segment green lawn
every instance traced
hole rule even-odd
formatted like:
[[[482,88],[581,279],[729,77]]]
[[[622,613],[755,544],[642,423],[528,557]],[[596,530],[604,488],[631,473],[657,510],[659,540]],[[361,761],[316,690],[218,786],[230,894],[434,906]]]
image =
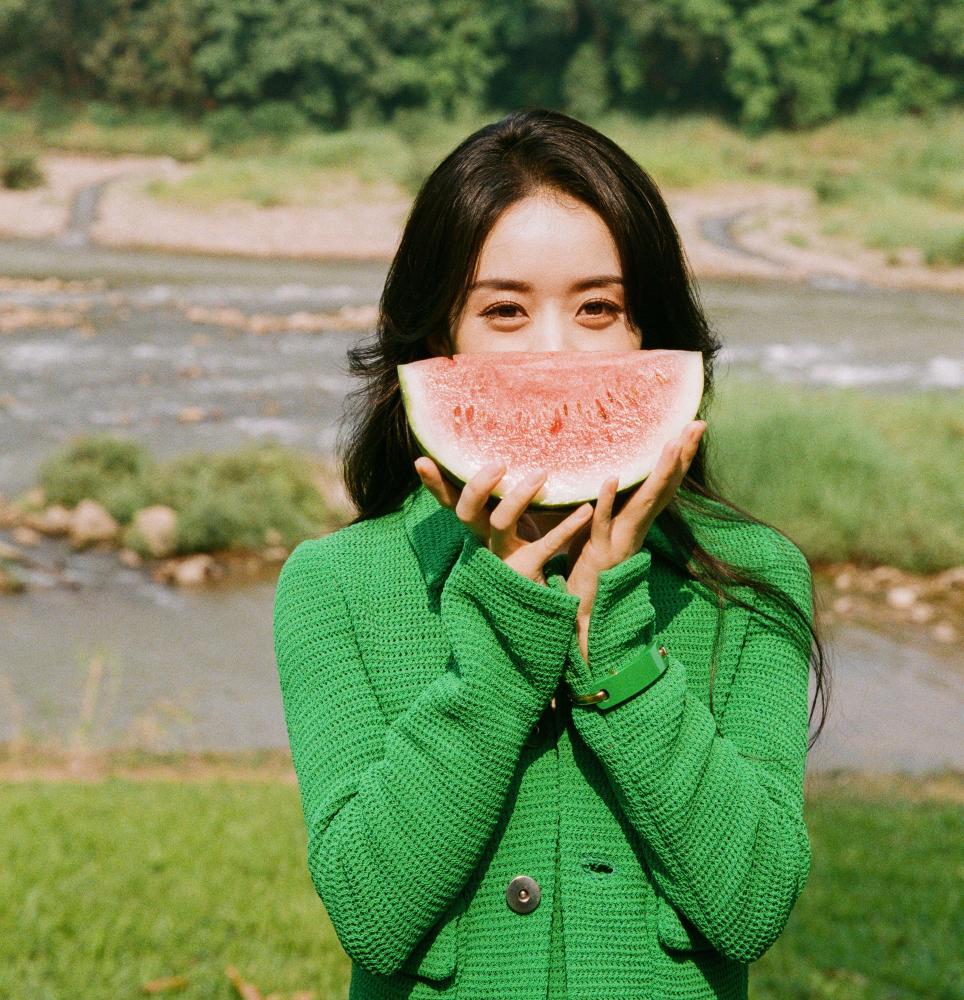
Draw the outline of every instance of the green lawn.
[[[194,1000],[237,997],[224,969],[231,965],[265,994],[313,990],[316,1000],[345,997],[350,969],[305,869],[305,834],[295,785],[224,779],[187,783],[108,778],[94,783],[44,782],[0,783],[0,995],[15,1000],[114,1000],[141,995],[142,982],[183,975],[188,985],[172,995]],[[892,789],[859,796],[840,788],[808,792],[806,808],[814,855],[810,878],[783,935],[751,970],[751,998],[759,1000],[947,1000],[964,996],[964,981],[952,943],[964,936],[960,896],[963,779],[958,775],[949,782],[949,800],[915,802]]]

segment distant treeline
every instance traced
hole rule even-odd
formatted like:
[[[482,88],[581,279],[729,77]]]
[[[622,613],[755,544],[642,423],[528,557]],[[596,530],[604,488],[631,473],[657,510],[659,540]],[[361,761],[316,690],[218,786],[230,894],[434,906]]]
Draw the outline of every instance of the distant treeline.
[[[711,111],[752,131],[773,127],[803,127],[874,105],[891,112],[928,112],[961,99],[964,86],[964,6],[957,0],[400,0],[0,0],[0,97],[66,96],[127,106],[169,108],[188,113],[243,112],[266,105],[288,125],[311,124],[333,128],[391,120],[407,110],[447,116],[543,103],[588,118],[612,109],[641,114]]]

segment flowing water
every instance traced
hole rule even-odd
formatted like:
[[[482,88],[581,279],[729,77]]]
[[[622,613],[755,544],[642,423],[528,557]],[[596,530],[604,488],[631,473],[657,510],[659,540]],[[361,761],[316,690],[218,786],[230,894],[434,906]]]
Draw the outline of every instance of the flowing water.
[[[60,288],[0,282],[0,321],[21,309],[33,324],[0,332],[0,491],[10,497],[35,483],[40,460],[75,433],[106,432],[138,438],[160,458],[187,451],[232,449],[250,440],[270,440],[321,454],[333,451],[346,390],[345,351],[366,332],[254,332],[205,321],[201,310],[232,308],[251,314],[311,313],[376,303],[386,271],[383,263],[311,263],[70,248],[40,241],[0,242],[0,278],[58,278],[95,284]],[[162,749],[284,747],[286,740],[271,639],[272,582],[198,590],[176,590],[120,565],[112,552],[73,552],[60,540],[48,539],[29,549],[28,592],[0,598],[0,741],[19,733],[103,745],[134,744]],[[727,346],[719,358],[720,382],[730,373],[757,372],[778,380],[817,385],[859,386],[878,393],[924,388],[958,392],[964,380],[964,320],[959,298],[941,293],[829,288],[790,284],[700,282],[703,303]],[[810,760],[811,769],[851,766],[917,772],[962,764],[962,668],[959,651],[933,643],[925,648],[859,625],[842,623],[827,633],[835,671],[833,712]],[[181,422],[179,411],[197,405],[215,419]]]

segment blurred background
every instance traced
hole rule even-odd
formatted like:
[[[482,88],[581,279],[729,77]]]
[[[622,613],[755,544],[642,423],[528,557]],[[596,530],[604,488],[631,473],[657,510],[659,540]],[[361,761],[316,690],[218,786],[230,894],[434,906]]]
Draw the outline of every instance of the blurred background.
[[[469,133],[513,109],[542,104],[578,116],[613,137],[656,179],[679,229],[708,317],[725,342],[706,441],[729,497],[787,533],[809,557],[834,680],[827,723],[809,758],[806,808],[814,855],[811,877],[783,936],[751,970],[751,997],[909,1000],[963,997],[961,884],[964,578],[964,309],[964,8],[951,0],[837,0],[823,4],[741,0],[412,0],[0,0],[0,996],[15,998],[230,997],[314,1000],[346,996],[349,966],[306,873],[304,829],[288,750],[272,644],[272,604],[278,569],[298,541],[336,529],[352,516],[332,457],[348,382],[345,350],[372,331],[380,289],[414,193],[435,164]]]

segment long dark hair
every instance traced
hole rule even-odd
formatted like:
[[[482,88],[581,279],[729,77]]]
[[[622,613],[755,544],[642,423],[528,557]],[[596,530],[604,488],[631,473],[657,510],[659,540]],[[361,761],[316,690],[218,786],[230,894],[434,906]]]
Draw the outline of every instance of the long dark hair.
[[[348,439],[339,434],[338,451],[347,492],[358,513],[352,524],[397,510],[404,498],[421,483],[412,463],[422,452],[410,432],[401,399],[396,365],[453,352],[452,330],[463,309],[484,240],[499,216],[513,203],[538,191],[559,190],[587,204],[606,222],[618,249],[624,281],[626,319],[633,329],[645,331],[645,348],[701,351],[704,359],[704,394],[699,416],[708,408],[713,396],[713,362],[722,346],[704,316],[679,237],[660,192],[649,174],[613,141],[582,122],[556,111],[539,108],[516,111],[466,137],[428,176],[413,202],[381,295],[374,339],[348,350],[349,373],[364,380],[347,398]],[[678,492],[658,516],[659,525],[680,553],[679,571],[713,591],[721,610],[727,601],[757,612],[729,588],[744,587],[780,606],[792,621],[792,638],[810,655],[817,684],[810,720],[819,694],[822,703],[821,722],[808,745],[810,749],[826,722],[830,680],[824,648],[814,626],[791,596],[746,568],[723,561],[701,547],[682,514],[683,509],[719,520],[768,524],[720,496],[707,469],[706,447],[713,434],[709,423]],[[722,619],[718,614],[710,678],[710,710]],[[763,613],[778,626],[783,621]]]

